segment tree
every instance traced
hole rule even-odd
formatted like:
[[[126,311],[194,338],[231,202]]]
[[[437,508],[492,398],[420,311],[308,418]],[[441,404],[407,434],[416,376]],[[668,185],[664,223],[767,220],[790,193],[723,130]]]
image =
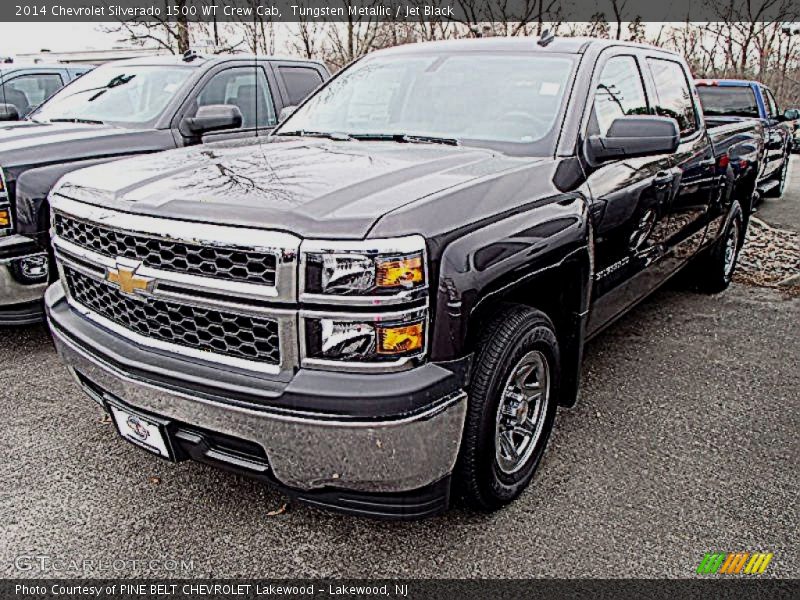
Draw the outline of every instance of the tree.
[[[242,22],[238,28],[235,23],[219,23],[215,15],[210,22],[198,22],[190,21],[186,9],[191,6],[198,6],[198,14],[203,14],[201,8],[203,2],[210,6],[218,6],[219,0],[164,0],[160,16],[125,19],[119,18],[115,25],[100,27],[103,32],[121,34],[119,41],[136,47],[153,47],[174,54],[183,54],[191,49],[193,45],[214,46],[214,53],[227,53],[241,51],[245,41],[249,41],[250,50],[255,53],[260,50],[259,43],[266,38],[263,32],[256,32],[256,28],[252,23]],[[173,13],[178,15],[173,19],[166,19],[167,6],[173,7]],[[259,0],[247,0],[256,4]],[[251,36],[245,36],[250,31]]]
[[[373,8],[379,6],[379,0],[370,0],[360,2],[356,0],[337,0],[345,9],[345,19],[344,23],[328,22],[324,44],[322,52],[325,60],[333,69],[338,69],[373,50],[390,45],[387,40],[388,30],[377,17],[363,13],[355,14],[349,9],[360,7]]]
[[[468,33],[475,36],[484,35],[484,30],[488,29],[493,35],[510,36],[529,35],[534,28],[537,33],[541,33],[547,21],[559,21],[561,4],[560,0],[457,0],[456,4],[461,16],[457,19]]]
[[[301,12],[298,15],[298,21],[293,31],[294,34],[289,42],[289,50],[307,59],[317,59],[322,58],[322,41],[321,43],[323,24]],[[301,7],[305,7],[305,3],[302,0],[297,3]]]
[[[169,21],[163,15],[167,13],[168,0],[163,0],[164,7],[160,17],[153,17],[135,18],[128,20],[120,19],[116,25],[100,28],[105,32],[122,34],[120,41],[135,46],[142,47],[151,45],[174,54],[182,54],[190,49],[190,38],[189,23],[187,17],[183,14],[175,21]],[[170,6],[175,6],[181,9],[186,6],[187,0],[176,0],[168,2]]]

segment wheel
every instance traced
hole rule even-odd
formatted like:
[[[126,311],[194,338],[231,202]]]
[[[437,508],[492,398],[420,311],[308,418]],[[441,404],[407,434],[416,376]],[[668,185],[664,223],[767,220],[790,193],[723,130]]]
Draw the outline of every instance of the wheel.
[[[730,284],[734,273],[739,251],[744,239],[744,222],[741,207],[737,201],[733,208],[732,215],[722,235],[706,253],[698,259],[693,268],[693,278],[697,287],[702,291],[709,293],[717,293],[726,289]]]
[[[789,155],[788,149],[784,156],[783,162],[777,177],[778,184],[765,192],[764,196],[775,198],[781,197],[784,191],[788,173],[790,153]]]
[[[560,368],[558,343],[552,322],[544,313],[522,305],[505,305],[482,330],[469,389],[469,405],[459,457],[456,467],[455,481],[462,499],[471,507],[486,511],[496,510],[518,497],[530,482],[541,460],[553,426],[557,405]]]

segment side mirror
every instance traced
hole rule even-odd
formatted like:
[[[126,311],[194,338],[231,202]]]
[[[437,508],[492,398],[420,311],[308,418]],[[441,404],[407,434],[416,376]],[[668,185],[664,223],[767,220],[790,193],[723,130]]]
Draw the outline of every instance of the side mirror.
[[[20,116],[18,110],[15,105],[6,103],[0,103],[0,121],[16,121],[20,119]]]
[[[279,123],[282,122],[292,115],[298,108],[297,106],[287,106],[282,108],[279,114],[279,120],[278,118]]]
[[[673,153],[677,150],[680,140],[680,131],[677,123],[673,118],[656,116],[625,116],[614,120],[605,136],[590,136],[588,140],[588,151],[590,158],[599,162],[612,159],[638,157]]]
[[[194,117],[189,117],[183,120],[186,127],[192,134],[199,135],[219,130],[240,128],[243,122],[243,118],[240,108],[234,105],[220,104],[218,105],[209,105],[200,107]]]
[[[796,109],[786,109],[783,115],[783,120],[788,121],[792,121],[800,119],[800,110]]]

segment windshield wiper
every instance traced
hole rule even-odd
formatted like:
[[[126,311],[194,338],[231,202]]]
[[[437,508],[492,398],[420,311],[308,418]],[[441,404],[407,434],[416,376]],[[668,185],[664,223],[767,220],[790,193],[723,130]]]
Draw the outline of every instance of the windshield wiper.
[[[461,145],[457,139],[423,135],[401,134],[389,134],[377,133],[375,134],[352,134],[351,138],[362,141],[380,141],[384,140],[405,143],[420,143],[441,144],[455,146]]]
[[[90,119],[78,118],[55,118],[48,121],[52,123],[61,122],[77,123],[84,124],[90,124],[103,125],[104,123],[103,121]]]
[[[317,137],[330,139],[336,141],[349,141],[354,138],[345,133],[335,132],[326,132],[302,130],[294,130],[296,131],[280,132],[274,135],[279,136],[288,136],[311,137]]]
[[[106,85],[89,88],[76,91],[74,93],[64,96],[65,99],[73,97],[82,94],[93,92],[98,92],[91,97],[88,101],[92,101],[101,96],[110,89],[114,88],[127,83],[133,79],[137,75],[128,75],[120,74],[111,79]]]
[[[449,145],[453,146],[457,146],[460,144],[458,140],[454,138],[447,138],[422,135],[409,135],[405,134],[401,136],[401,141],[409,143],[428,143]]]

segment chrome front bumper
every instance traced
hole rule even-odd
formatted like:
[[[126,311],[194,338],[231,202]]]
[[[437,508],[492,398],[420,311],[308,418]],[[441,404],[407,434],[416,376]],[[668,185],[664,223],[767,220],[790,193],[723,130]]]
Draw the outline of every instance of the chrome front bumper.
[[[329,418],[323,415],[278,412],[223,403],[143,382],[98,359],[56,328],[51,327],[59,354],[78,380],[87,380],[133,408],[178,422],[257,444],[265,450],[272,476],[282,485],[300,492],[334,488],[371,493],[389,493],[416,490],[445,478],[452,472],[459,449],[466,409],[466,395],[462,390],[433,403],[426,409],[415,414],[380,420]]]

